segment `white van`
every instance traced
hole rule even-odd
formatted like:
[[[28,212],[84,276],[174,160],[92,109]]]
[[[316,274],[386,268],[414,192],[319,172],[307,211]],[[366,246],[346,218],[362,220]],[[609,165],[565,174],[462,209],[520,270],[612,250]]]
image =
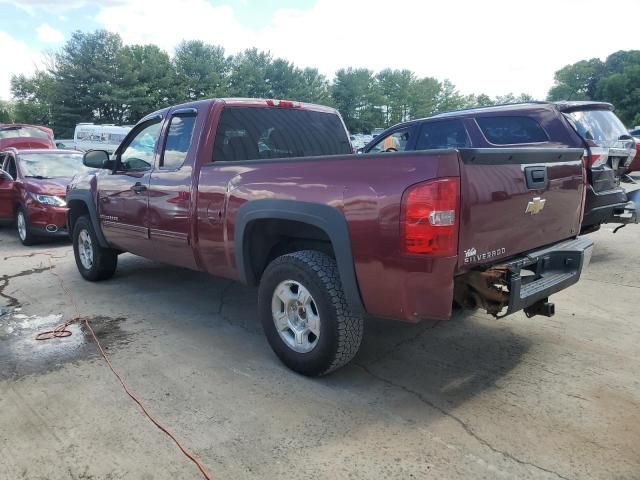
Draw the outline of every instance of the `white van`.
[[[75,149],[86,151],[94,149],[105,150],[111,154],[115,151],[132,127],[130,126],[117,126],[113,124],[108,124],[98,125],[91,123],[80,123],[76,125],[74,136]]]

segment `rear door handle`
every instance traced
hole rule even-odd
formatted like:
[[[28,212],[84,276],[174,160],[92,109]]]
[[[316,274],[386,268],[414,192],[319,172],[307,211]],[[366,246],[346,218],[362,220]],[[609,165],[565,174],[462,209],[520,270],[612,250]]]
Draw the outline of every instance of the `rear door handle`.
[[[546,189],[548,181],[547,170],[546,166],[537,166],[535,167],[525,167],[525,174],[527,186],[530,190]]]
[[[146,191],[147,189],[147,187],[139,182],[135,183],[130,189],[136,193]]]

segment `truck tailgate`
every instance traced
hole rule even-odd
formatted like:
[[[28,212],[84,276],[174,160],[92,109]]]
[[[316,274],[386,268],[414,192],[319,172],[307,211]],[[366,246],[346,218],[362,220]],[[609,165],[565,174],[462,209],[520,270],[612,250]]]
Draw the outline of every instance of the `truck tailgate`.
[[[461,201],[458,268],[462,271],[485,264],[494,264],[498,259],[510,257],[575,236],[579,233],[585,186],[582,158],[583,150],[562,148],[502,148],[498,149],[460,149]]]

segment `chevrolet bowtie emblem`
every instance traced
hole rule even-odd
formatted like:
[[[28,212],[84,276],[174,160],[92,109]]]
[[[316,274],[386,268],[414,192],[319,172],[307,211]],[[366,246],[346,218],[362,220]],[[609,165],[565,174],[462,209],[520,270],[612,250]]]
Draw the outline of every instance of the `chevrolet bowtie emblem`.
[[[525,213],[529,213],[533,215],[540,213],[543,209],[547,200],[540,197],[534,197],[532,201],[529,201],[526,208]]]

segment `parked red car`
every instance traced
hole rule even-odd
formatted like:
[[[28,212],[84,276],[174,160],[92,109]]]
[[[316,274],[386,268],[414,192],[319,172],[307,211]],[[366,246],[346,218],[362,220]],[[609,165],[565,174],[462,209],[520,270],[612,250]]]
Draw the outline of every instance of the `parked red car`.
[[[66,203],[64,199],[67,185],[77,173],[90,171],[82,164],[83,155],[78,151],[47,149],[21,150],[10,148],[0,152],[0,220],[14,220],[20,240],[26,245],[32,244],[40,237],[63,237],[67,235],[66,226]]]
[[[47,127],[23,124],[0,124],[0,151],[11,147],[19,149],[55,149],[54,134],[52,130]]]

